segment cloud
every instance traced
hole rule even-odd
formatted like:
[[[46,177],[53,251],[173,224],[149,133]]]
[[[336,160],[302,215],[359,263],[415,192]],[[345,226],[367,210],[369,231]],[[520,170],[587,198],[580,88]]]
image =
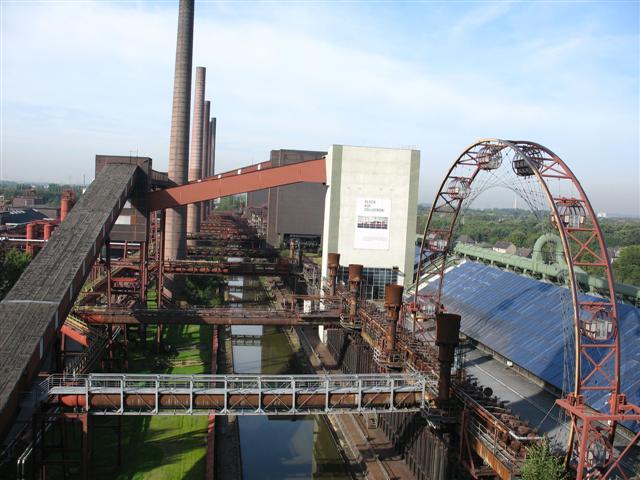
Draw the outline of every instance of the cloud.
[[[442,25],[425,51],[443,51],[448,55],[417,57],[399,55],[394,35],[372,41],[362,34],[364,27],[351,35],[342,28],[339,35],[324,27],[336,13],[332,5],[314,6],[313,15],[303,8],[287,9],[260,4],[255,8],[215,3],[196,10],[194,64],[207,66],[207,92],[218,120],[218,167],[224,170],[266,159],[271,148],[327,149],[332,142],[390,147],[412,145],[422,149],[421,200],[429,199],[446,168],[463,147],[479,137],[527,138],[547,144],[570,162],[576,161],[576,174],[597,186],[592,171],[608,151],[599,138],[612,139],[619,147],[619,158],[630,169],[637,168],[637,113],[628,101],[639,79],[613,76],[603,63],[593,63],[585,52],[600,39],[590,31],[579,37],[544,38],[529,34],[523,42],[500,43],[501,33],[495,35],[490,53],[468,42],[443,43],[451,30],[465,36],[510,12],[508,4],[490,4]],[[6,177],[67,180],[59,165],[78,177],[93,170],[93,156],[97,153],[128,154],[131,149],[154,158],[155,167],[166,170],[171,106],[177,9],[164,6],[96,2],[76,3],[12,4],[4,9],[2,28],[2,156]],[[634,49],[611,33],[614,47],[600,46],[598,58],[611,58]],[[340,9],[342,25],[362,18],[359,13]],[[383,39],[389,46],[383,50],[376,47]],[[609,182],[615,182],[614,172],[607,172]],[[483,34],[484,43],[493,38]]]
[[[476,30],[487,25],[504,16],[510,9],[513,2],[505,0],[506,1],[495,1],[487,3],[483,3],[481,7],[474,8],[473,10],[465,14],[455,23],[451,29],[451,33],[456,36],[459,36],[471,33]]]

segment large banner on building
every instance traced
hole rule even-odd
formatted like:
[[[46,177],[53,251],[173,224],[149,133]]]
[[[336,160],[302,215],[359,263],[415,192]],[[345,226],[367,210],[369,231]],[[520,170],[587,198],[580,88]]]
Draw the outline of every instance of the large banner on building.
[[[361,249],[386,250],[389,248],[389,224],[391,209],[391,201],[387,198],[356,198],[356,217],[354,243],[354,248]]]

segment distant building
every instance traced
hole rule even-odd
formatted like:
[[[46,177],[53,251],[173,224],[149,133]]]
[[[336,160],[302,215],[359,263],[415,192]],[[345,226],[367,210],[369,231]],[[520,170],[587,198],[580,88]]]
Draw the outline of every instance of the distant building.
[[[263,212],[267,243],[277,247],[281,245],[288,245],[291,239],[301,240],[305,245],[317,247],[321,245],[323,229],[324,207],[326,187],[322,185],[313,183],[302,183],[271,188],[247,194],[247,213],[258,208],[264,208]],[[327,152],[280,149],[271,151],[270,159],[274,167],[297,163],[308,160],[323,158]]]
[[[597,218],[607,218],[607,213],[605,212],[598,212],[597,214]]]
[[[23,190],[23,194],[15,197],[12,202],[12,207],[32,207],[43,204],[43,199],[44,198],[37,196],[35,187],[31,187]]]
[[[611,261],[615,260],[619,257],[622,250],[622,248],[620,247],[607,247],[607,252]]]
[[[493,246],[493,250],[499,253],[504,254],[508,254],[515,255],[517,250],[516,246],[509,242],[499,241]]]
[[[530,258],[533,250],[531,248],[523,247],[518,247],[516,250],[516,255],[521,257]]]
[[[385,284],[411,284],[413,275],[420,158],[419,150],[360,147],[333,145],[326,159],[327,185],[323,239],[322,273],[327,276],[327,253],[339,253],[341,266],[338,276],[344,281],[347,277],[347,265],[352,264],[362,264],[364,268],[365,295],[370,298],[382,298]]]
[[[20,209],[11,209],[6,211],[0,212],[0,225],[8,227],[14,227],[26,224],[35,221],[46,220],[48,217],[40,211],[30,208]]]
[[[469,235],[463,234],[464,235],[460,235],[457,239],[457,242],[464,244],[475,244],[475,240],[471,237]]]

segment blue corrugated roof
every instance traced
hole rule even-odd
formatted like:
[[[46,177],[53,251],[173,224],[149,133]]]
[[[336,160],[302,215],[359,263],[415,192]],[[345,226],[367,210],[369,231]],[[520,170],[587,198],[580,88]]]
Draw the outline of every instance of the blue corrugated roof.
[[[568,334],[571,351],[568,356],[568,363],[573,370],[573,341],[571,296],[566,288],[542,282],[535,279],[474,262],[467,261],[457,266],[446,274],[443,290],[443,302],[447,309],[462,316],[461,330],[467,335],[480,342],[542,379],[559,388],[563,386],[565,356],[564,349]],[[621,345],[621,387],[631,403],[640,404],[640,309],[618,302],[618,311]],[[590,392],[587,396],[588,403],[599,410],[605,408],[606,396],[598,392]],[[568,373],[570,388],[572,388],[572,373]],[[563,308],[565,313],[564,327],[567,333],[563,329]]]

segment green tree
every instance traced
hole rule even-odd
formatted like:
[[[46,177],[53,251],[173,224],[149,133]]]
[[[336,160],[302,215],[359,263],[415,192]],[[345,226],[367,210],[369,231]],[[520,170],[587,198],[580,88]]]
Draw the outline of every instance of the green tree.
[[[640,245],[632,245],[623,248],[620,255],[613,263],[613,268],[616,280],[619,282],[640,286]]]
[[[13,248],[7,252],[4,260],[0,266],[0,300],[8,293],[19,278],[31,260],[31,256],[22,252],[15,248]]]
[[[515,230],[508,235],[507,240],[513,244],[518,247],[522,247],[527,246],[527,235],[524,231],[520,230]]]
[[[547,438],[540,443],[536,443],[526,448],[526,458],[522,470],[522,480],[562,480],[566,478],[566,474],[561,457],[553,453]]]

